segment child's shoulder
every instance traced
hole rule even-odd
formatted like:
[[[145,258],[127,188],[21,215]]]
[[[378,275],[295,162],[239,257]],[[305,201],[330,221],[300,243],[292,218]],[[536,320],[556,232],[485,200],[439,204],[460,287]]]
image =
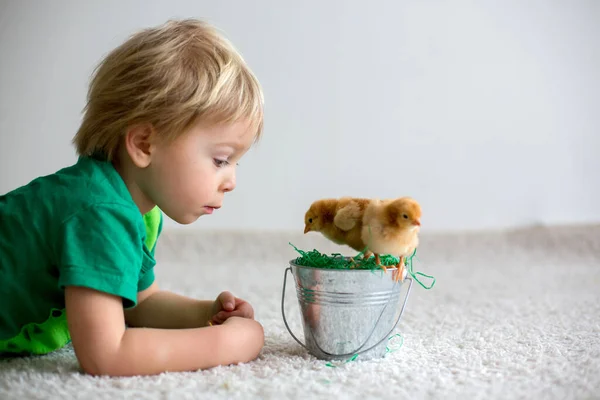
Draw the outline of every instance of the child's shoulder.
[[[32,218],[52,219],[54,223],[59,223],[69,219],[70,217],[94,208],[119,209],[134,216],[139,213],[122,179],[111,163],[82,156],[75,164],[61,169],[54,173],[36,178],[27,184],[12,191],[0,197],[0,215],[27,215]]]

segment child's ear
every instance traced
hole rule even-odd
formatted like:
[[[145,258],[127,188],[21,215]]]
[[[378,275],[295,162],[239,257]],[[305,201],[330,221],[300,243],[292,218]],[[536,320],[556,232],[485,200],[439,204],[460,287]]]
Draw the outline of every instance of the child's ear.
[[[151,161],[151,156],[154,149],[154,129],[152,125],[148,123],[138,124],[128,127],[125,137],[125,147],[133,163],[140,168],[145,168],[149,166]]]

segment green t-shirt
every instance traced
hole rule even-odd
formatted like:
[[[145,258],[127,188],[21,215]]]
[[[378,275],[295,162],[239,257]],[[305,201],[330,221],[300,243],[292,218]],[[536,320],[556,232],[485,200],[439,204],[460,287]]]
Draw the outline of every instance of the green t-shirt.
[[[28,184],[0,197],[0,353],[6,351],[44,353],[60,347],[69,341],[68,332],[63,332],[58,339],[44,339],[45,328],[54,329],[60,324],[65,331],[66,323],[64,312],[64,288],[70,285],[86,287],[122,297],[124,308],[136,306],[137,292],[148,288],[154,281],[154,247],[162,227],[162,215],[158,207],[142,216],[122,179],[111,163],[82,156],[76,164],[50,175],[38,178]],[[20,343],[37,340],[45,343],[32,349]]]

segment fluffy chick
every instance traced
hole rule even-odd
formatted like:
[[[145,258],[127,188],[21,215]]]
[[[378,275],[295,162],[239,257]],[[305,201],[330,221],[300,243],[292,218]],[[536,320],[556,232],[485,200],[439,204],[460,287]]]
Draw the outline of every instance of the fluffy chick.
[[[384,254],[399,256],[395,280],[403,280],[405,257],[412,253],[419,243],[418,233],[420,232],[421,207],[414,199],[406,197],[390,200],[374,200],[370,201],[364,212],[362,224],[361,239],[374,254],[377,265],[381,266],[379,255]]]
[[[355,250],[360,251],[365,250],[365,244],[362,239],[362,223],[363,215],[367,207],[371,200],[361,198],[343,197],[338,199],[321,199],[313,202],[305,214],[305,234],[311,231],[319,232],[327,238],[335,243],[343,245],[347,245]]]

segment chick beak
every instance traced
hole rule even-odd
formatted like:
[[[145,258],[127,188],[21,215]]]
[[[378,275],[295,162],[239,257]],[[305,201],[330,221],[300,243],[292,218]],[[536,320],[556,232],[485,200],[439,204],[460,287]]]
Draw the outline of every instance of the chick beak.
[[[420,220],[416,219],[418,220],[413,220],[413,225],[417,226],[421,226],[421,224]]]
[[[307,225],[306,225],[304,230],[304,234],[305,234],[310,231],[310,227]]]

